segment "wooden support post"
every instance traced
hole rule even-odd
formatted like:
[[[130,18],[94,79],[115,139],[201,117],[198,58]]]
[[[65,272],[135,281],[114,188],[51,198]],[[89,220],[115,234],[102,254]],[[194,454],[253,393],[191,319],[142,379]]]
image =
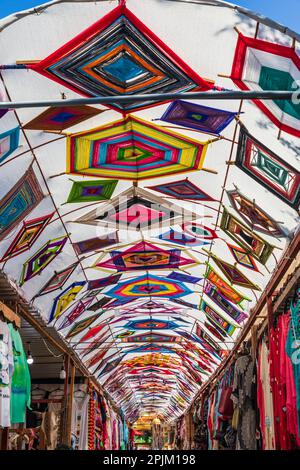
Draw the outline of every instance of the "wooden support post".
[[[3,450],[7,450],[8,446],[8,445],[9,428],[8,427],[1,429],[1,445],[0,449]]]
[[[74,391],[75,373],[76,369],[73,361],[71,361],[70,366],[70,384],[68,397],[67,414],[67,424],[66,441],[68,446],[72,445],[71,444],[71,433],[72,419],[73,403]]]
[[[65,355],[64,362],[64,366],[66,374],[64,385],[64,398],[62,404],[61,425],[60,424],[61,439],[61,443],[67,445],[67,421],[68,415],[67,417],[68,402],[69,396],[68,392],[69,384],[69,373],[70,357],[69,355]]]
[[[251,343],[252,357],[254,361],[256,359],[257,345],[257,326],[255,325],[253,325],[251,329]]]
[[[273,311],[272,298],[273,297],[269,296],[267,298],[267,303],[268,321],[268,335],[270,338],[270,331],[272,327],[273,323]]]
[[[19,436],[17,439],[17,450],[22,450],[23,438],[23,436],[22,431],[23,431],[25,427],[24,423],[20,423],[19,426],[20,435]]]

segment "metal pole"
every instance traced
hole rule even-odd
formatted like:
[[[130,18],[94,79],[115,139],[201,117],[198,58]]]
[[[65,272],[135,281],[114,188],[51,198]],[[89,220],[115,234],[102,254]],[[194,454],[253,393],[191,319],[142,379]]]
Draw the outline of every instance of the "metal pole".
[[[196,100],[251,100],[255,99],[272,100],[289,100],[298,94],[297,90],[293,91],[241,91],[224,91],[202,92],[176,93],[148,94],[125,95],[111,96],[99,96],[91,98],[68,99],[60,100],[27,101],[11,102],[0,102],[0,109],[13,109],[24,108],[47,107],[53,106],[58,107],[86,105],[107,104],[114,104],[112,103],[124,104],[132,102],[157,102],[169,100],[183,99]]]

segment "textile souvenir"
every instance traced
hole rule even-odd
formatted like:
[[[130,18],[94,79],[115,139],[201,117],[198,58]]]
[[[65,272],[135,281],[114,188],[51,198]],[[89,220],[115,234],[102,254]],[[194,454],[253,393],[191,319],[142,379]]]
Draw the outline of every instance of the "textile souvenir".
[[[170,175],[188,171],[201,170],[207,149],[208,143],[203,143],[173,132],[165,130],[151,123],[130,115],[125,118],[92,130],[85,131],[70,135],[67,139],[67,173],[123,179],[132,181]]]
[[[48,323],[50,323],[54,320],[61,316],[63,312],[75,299],[78,294],[82,289],[86,283],[86,281],[77,281],[79,282],[74,282],[69,286],[65,289],[55,298],[53,304],[49,318]]]
[[[75,203],[92,202],[110,199],[117,185],[118,181],[116,180],[107,181],[103,180],[95,180],[87,181],[73,181],[73,185],[67,200],[66,203]]]
[[[121,299],[125,298],[154,297],[163,297],[167,298],[170,297],[174,298],[184,296],[190,294],[191,290],[182,283],[164,277],[149,275],[145,275],[128,280],[118,284],[105,293],[114,298]]]
[[[50,240],[46,243],[30,258],[24,263],[20,279],[20,286],[37,275],[49,265],[59,254],[63,249],[68,239],[67,235],[62,237]]]
[[[245,300],[251,301],[251,299],[240,293],[232,287],[218,275],[209,263],[207,263],[207,270],[205,276],[205,278],[209,280],[211,284],[217,287],[220,293],[224,295],[227,299],[234,303],[239,305]]]
[[[243,90],[249,90],[280,91],[282,90],[291,91],[295,90],[294,83],[299,80],[300,72],[300,60],[294,47],[286,46],[265,41],[260,39],[247,37],[239,33],[231,74],[231,78],[238,87]],[[253,100],[260,109],[279,129],[298,137],[300,136],[299,124],[300,114],[300,107],[299,103],[288,100],[269,100],[265,101],[257,100]]]
[[[73,222],[96,226],[112,227],[120,229],[124,229],[137,231],[137,230],[154,228],[158,226],[181,224],[196,217],[194,213],[188,210],[175,205],[175,204],[161,199],[147,191],[141,188],[134,187],[124,191],[118,196],[114,198],[108,203],[104,203],[98,208],[90,211]]]
[[[297,210],[299,206],[300,198],[300,173],[294,168],[283,158],[277,155],[248,133],[245,127],[241,126],[237,152],[236,159],[236,165],[247,174],[265,188],[287,204]]]
[[[210,321],[218,327],[220,328],[226,333],[230,336],[232,336],[236,329],[236,326],[232,324],[228,321],[205,301],[202,299],[200,303],[200,310],[201,310],[206,314]]]
[[[28,220],[23,222],[22,226],[15,238],[4,254],[1,260],[2,261],[9,259],[18,255],[30,249],[36,241],[42,232],[50,221],[53,216],[54,212],[35,219]]]
[[[223,212],[220,224],[220,228],[241,247],[247,251],[256,259],[261,263],[265,265],[271,255],[273,251],[274,247],[263,239],[258,235],[253,232],[246,226],[236,218],[229,213],[227,209],[223,208]]]
[[[119,241],[117,232],[116,232],[105,235],[73,243],[72,245],[75,251],[79,255],[84,254],[92,251],[96,251],[118,243]]]
[[[163,184],[146,187],[148,188],[174,198],[182,200],[192,200],[201,202],[202,201],[214,201],[214,199],[193,183],[187,179]]]
[[[181,126],[198,130],[200,132],[219,135],[232,121],[238,113],[222,110],[201,105],[180,100],[175,100],[167,109],[160,120]]]
[[[255,200],[252,201],[235,189],[231,191],[227,191],[227,195],[232,206],[238,213],[245,223],[251,227],[251,229],[271,236],[278,237],[283,237],[287,235],[283,230],[280,224],[278,223],[272,218],[262,209],[258,206]]]
[[[18,148],[19,144],[20,128],[18,127],[16,128],[8,131],[1,134],[0,135],[0,163],[1,163],[5,160]]]
[[[29,168],[22,177],[0,201],[0,241],[24,218],[41,202],[44,196],[32,167]]]
[[[84,96],[109,96],[138,93],[142,94],[172,92],[179,92],[210,89],[213,85],[199,76],[187,65],[147,27],[123,5],[119,6],[43,60],[28,67]],[[115,104],[114,108],[120,110],[136,110],[154,104],[150,99],[143,102],[132,102],[124,104]]]
[[[103,112],[103,110],[84,105],[82,106],[75,106],[53,107],[47,109],[43,112],[24,125],[24,129],[39,130],[63,131],[65,129],[76,125],[99,114]]]
[[[50,279],[42,288],[35,297],[46,295],[58,289],[61,289],[73,273],[76,268],[78,265],[78,263],[75,263],[61,271],[55,273]]]
[[[144,241],[142,241],[129,248],[123,252],[112,250],[110,253],[110,260],[100,262],[96,261],[93,267],[109,269],[110,270],[115,269],[118,271],[142,270],[157,269],[169,269],[181,266],[193,265],[198,262],[194,259],[188,258],[181,256],[181,250],[175,249],[167,251],[151,243]]]

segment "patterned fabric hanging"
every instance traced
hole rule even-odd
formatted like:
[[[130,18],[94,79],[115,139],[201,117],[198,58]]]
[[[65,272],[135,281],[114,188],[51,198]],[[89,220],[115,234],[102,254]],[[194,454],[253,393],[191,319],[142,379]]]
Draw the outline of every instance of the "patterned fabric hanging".
[[[233,120],[238,113],[229,111],[222,110],[180,100],[176,100],[169,106],[163,115],[160,120],[177,125],[198,130],[210,134],[219,135]]]
[[[236,165],[252,178],[280,199],[295,209],[298,209],[300,201],[300,173],[290,165],[287,161],[282,159],[260,142],[249,134],[247,130],[242,125],[240,133],[236,159]]]
[[[236,85],[242,90],[287,91],[295,91],[297,87],[295,84],[299,80],[300,74],[300,60],[294,48],[273,43],[254,38],[247,37],[240,33],[239,34],[231,74],[231,78]],[[300,104],[289,100],[270,100],[264,101],[258,100],[254,100],[255,103],[268,118],[280,129],[293,135],[300,137],[299,123],[300,117]]]
[[[42,113],[37,116],[29,122],[24,125],[24,129],[36,130],[55,131],[62,131],[67,128],[74,126],[103,112],[102,110],[88,106],[66,106],[62,107],[52,107],[47,109]]]
[[[0,163],[1,163],[5,160],[17,149],[19,145],[20,129],[19,127],[16,128],[8,131],[4,133],[0,134]]]
[[[265,265],[274,250],[274,246],[273,246],[264,240],[258,235],[253,232],[249,229],[236,218],[233,216],[224,208],[222,218],[220,224],[220,228],[241,247],[245,250],[249,252],[254,258],[264,265]]]
[[[79,181],[73,182],[72,188],[68,197],[66,203],[73,203],[92,202],[97,201],[106,200],[110,199],[117,185],[118,181],[116,180],[107,181],[103,180],[94,180],[90,181]]]
[[[190,171],[201,170],[209,142],[204,143],[170,131],[165,130],[151,123],[131,115],[125,118],[95,129],[70,135],[67,139],[67,173],[114,178],[135,181]]]
[[[173,182],[158,185],[154,186],[149,186],[148,188],[166,195],[182,200],[208,201],[214,201],[214,199],[208,195],[201,189],[193,183],[187,179],[183,180],[180,180]]]
[[[6,260],[14,257],[30,249],[34,244],[53,216],[54,212],[35,219],[24,221],[22,226],[15,238],[2,257],[1,262]]]
[[[247,225],[249,225],[252,229],[265,234],[276,237],[283,237],[287,236],[280,224],[278,223],[272,218],[262,209],[258,206],[255,200],[252,201],[235,189],[231,191],[226,191],[230,202],[233,208],[237,211],[239,215]]]
[[[139,93],[141,94],[175,92],[182,92],[211,89],[214,84],[201,78],[131,12],[124,5],[120,5],[97,22],[43,60],[36,64],[29,65],[28,67],[84,96],[110,96]],[[146,101],[115,104],[113,108],[119,110],[134,111],[158,103],[145,99]]]
[[[0,201],[0,241],[23,219],[41,202],[44,196],[34,172],[31,165],[22,177]]]
[[[68,239],[67,235],[62,237],[50,240],[46,243],[29,259],[24,263],[20,279],[20,286],[40,273],[56,258],[63,249]]]

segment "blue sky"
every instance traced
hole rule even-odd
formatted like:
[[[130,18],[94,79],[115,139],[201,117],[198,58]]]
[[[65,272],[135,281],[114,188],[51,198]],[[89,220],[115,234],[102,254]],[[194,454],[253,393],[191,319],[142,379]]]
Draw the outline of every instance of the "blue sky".
[[[297,32],[300,32],[300,4],[299,0],[231,0],[231,2],[245,7],[269,17],[293,29]],[[46,2],[46,0],[0,0],[0,17],[4,17],[14,12],[41,4]]]

